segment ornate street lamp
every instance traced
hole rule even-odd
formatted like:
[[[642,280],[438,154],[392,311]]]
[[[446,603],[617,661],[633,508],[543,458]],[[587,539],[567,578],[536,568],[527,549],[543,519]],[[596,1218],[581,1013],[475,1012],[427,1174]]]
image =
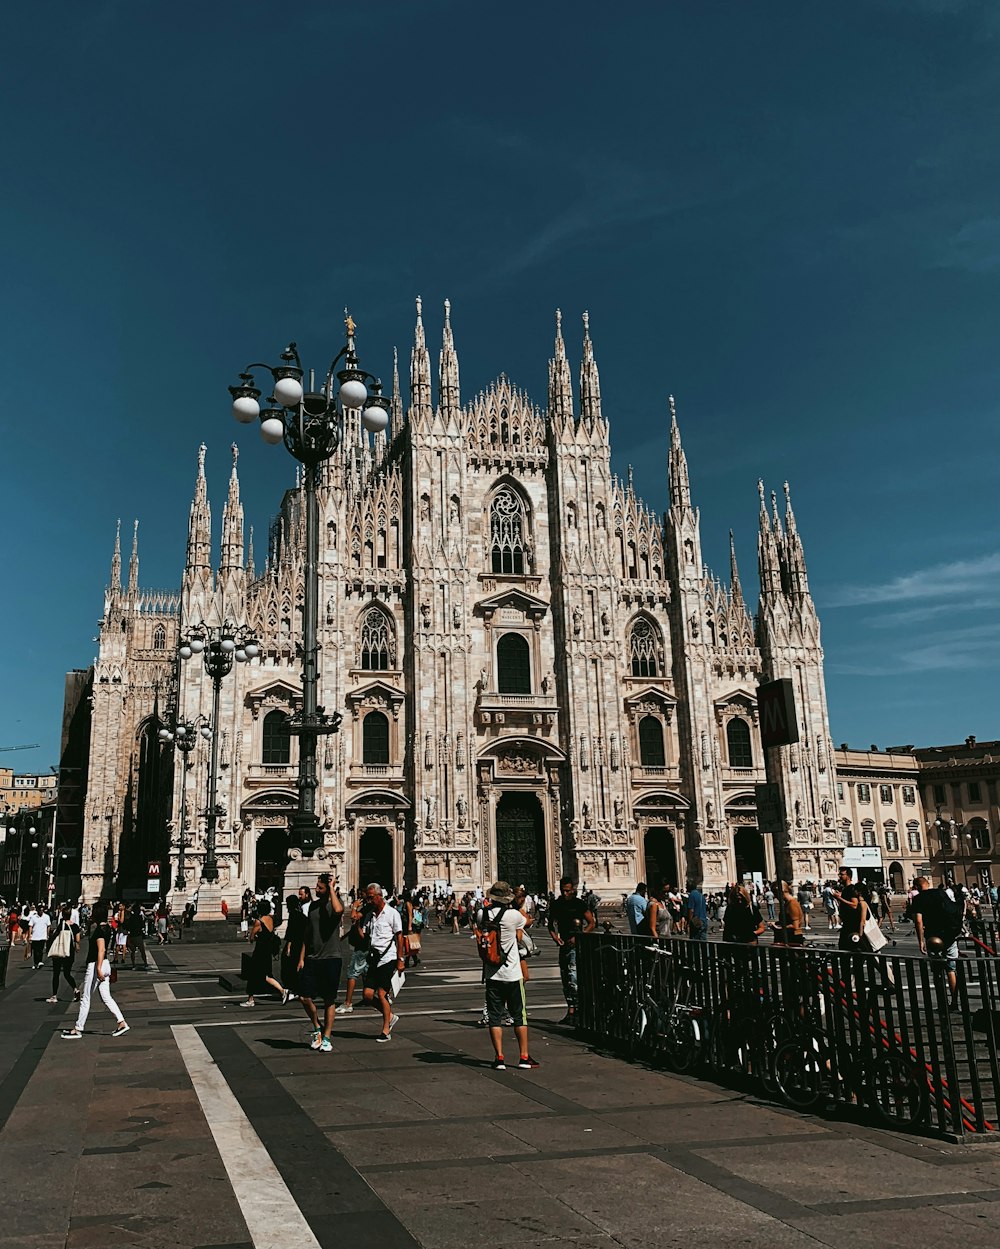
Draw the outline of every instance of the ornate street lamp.
[[[290,843],[311,856],[321,842],[320,826],[316,810],[318,736],[338,732],[342,717],[339,713],[327,714],[317,703],[318,679],[319,520],[317,497],[317,475],[320,464],[332,456],[341,442],[344,412],[361,410],[361,423],[368,432],[385,431],[389,420],[389,400],[381,394],[381,381],[359,367],[355,344],[356,325],[348,313],[345,318],[346,344],[330,364],[322,388],[303,393],[303,368],[294,341],[280,355],[282,365],[250,364],[240,376],[240,385],[229,387],[234,418],[245,425],[260,420],[261,437],[272,446],[282,442],[290,454],[304,466],[305,514],[305,564],[302,684],[302,710],[287,717],[288,731],[300,738],[297,810],[291,820]],[[254,369],[270,372],[272,393],[265,400],[267,407],[260,409],[261,389],[255,384]]]
[[[218,881],[219,875],[216,853],[216,832],[219,809],[217,803],[217,785],[221,689],[223,680],[232,669],[234,662],[247,663],[261,652],[256,639],[249,631],[227,622],[220,626],[196,625],[178,648],[179,657],[186,662],[198,655],[202,655],[206,671],[213,683],[213,708],[210,728],[203,726],[200,732],[211,740],[211,749],[206,834],[206,850],[201,879],[211,885]],[[188,727],[185,721],[185,732],[180,736],[186,740]]]
[[[213,733],[206,717],[199,715],[194,722],[175,718],[170,723],[162,725],[158,732],[158,740],[164,744],[171,744],[182,753],[182,771],[180,827],[178,846],[178,867],[175,882],[175,891],[187,891],[184,861],[186,844],[186,811],[188,770],[190,766],[190,756],[200,737],[211,741]]]

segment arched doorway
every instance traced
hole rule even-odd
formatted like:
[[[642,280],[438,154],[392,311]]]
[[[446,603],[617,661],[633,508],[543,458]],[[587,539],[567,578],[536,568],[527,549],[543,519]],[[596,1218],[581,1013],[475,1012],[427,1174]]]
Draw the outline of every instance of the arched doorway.
[[[663,826],[650,826],[646,832],[643,839],[646,880],[651,889],[665,883],[675,886],[681,883],[678,877],[675,835],[670,828]]]
[[[287,828],[280,826],[272,826],[264,829],[256,843],[256,865],[254,885],[256,891],[261,892],[273,886],[281,893],[283,889],[285,872],[288,861],[289,839]]]
[[[756,827],[742,827],[735,832],[734,843],[737,881],[742,881],[745,876],[757,873],[766,877],[767,871],[765,850],[763,836]]]
[[[509,793],[501,795],[496,810],[497,879],[505,880],[513,886],[522,885],[531,893],[547,892],[548,884],[545,853],[543,812],[535,794]]]
[[[363,889],[370,883],[379,883],[385,889],[390,891],[394,888],[393,853],[392,838],[387,828],[379,826],[369,826],[364,829],[359,840],[358,865],[359,885]]]
[[[903,893],[905,888],[905,884],[903,869],[901,863],[897,861],[893,861],[890,865],[889,870],[889,877],[891,888],[896,892]]]

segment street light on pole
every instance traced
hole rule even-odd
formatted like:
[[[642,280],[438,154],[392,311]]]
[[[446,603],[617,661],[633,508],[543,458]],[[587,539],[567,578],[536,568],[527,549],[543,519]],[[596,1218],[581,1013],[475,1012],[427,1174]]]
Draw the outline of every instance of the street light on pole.
[[[317,495],[317,475],[320,464],[332,456],[341,442],[345,412],[359,412],[362,425],[368,432],[384,432],[389,422],[389,400],[381,394],[381,381],[359,367],[355,342],[356,325],[348,313],[345,318],[346,343],[327,369],[322,389],[303,392],[303,368],[294,341],[281,354],[281,365],[250,364],[240,376],[240,385],[230,387],[233,416],[244,425],[259,420],[262,439],[270,445],[284,444],[288,452],[304,466],[305,520],[305,566],[302,679],[302,709],[288,717],[288,731],[300,738],[297,810],[291,820],[290,843],[312,856],[320,842],[320,826],[316,811],[318,737],[338,731],[342,718],[339,713],[326,714],[318,702],[319,521]],[[261,389],[255,384],[254,369],[270,372],[272,392],[260,409]]]
[[[185,869],[187,780],[191,754],[200,737],[210,741],[214,735],[206,717],[199,715],[193,722],[174,717],[170,724],[164,723],[158,731],[158,740],[164,744],[172,744],[182,755],[180,826],[178,845],[178,864],[174,890],[185,892],[187,887]]]
[[[211,738],[211,752],[206,831],[206,847],[201,879],[208,884],[216,884],[219,878],[216,848],[219,729],[222,680],[232,669],[234,662],[245,663],[257,656],[261,650],[257,641],[250,631],[227,622],[219,626],[200,624],[181,642],[178,652],[182,660],[186,662],[200,654],[213,686],[213,708],[210,729],[202,728],[202,735]]]

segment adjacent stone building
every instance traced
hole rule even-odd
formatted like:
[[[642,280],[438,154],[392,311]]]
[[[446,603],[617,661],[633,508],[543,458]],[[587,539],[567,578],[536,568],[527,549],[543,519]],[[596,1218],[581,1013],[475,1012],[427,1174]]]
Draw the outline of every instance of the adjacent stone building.
[[[673,400],[669,400],[668,510],[659,516],[611,471],[611,414],[605,412],[587,317],[576,392],[558,318],[544,411],[504,375],[463,405],[457,356],[447,303],[435,394],[419,301],[406,408],[394,367],[392,417],[387,435],[368,436],[349,418],[341,448],[321,469],[321,704],[344,715],[341,732],[319,743],[324,856],[345,883],[481,885],[500,876],[541,890],[567,872],[610,896],[642,879],[698,877],[714,888],[746,872],[784,869],[798,876],[834,873],[842,850],[818,621],[787,485],[783,509],[759,486],[759,614],[748,609],[733,555],[726,586],[702,564],[700,525]],[[202,446],[189,522],[186,563],[180,590],[157,594],[139,589],[136,539],[124,589],[117,539],[96,661],[83,871],[84,893],[91,897],[145,871],[145,859],[177,860],[183,771],[157,741],[158,718],[170,709],[189,719],[211,713],[211,683],[199,659],[177,661],[178,638],[198,622],[248,625],[261,641],[261,655],[225,678],[219,733],[220,883],[233,899],[249,885],[279,882],[288,856],[287,824],[296,803],[296,739],[288,736],[284,717],[299,705],[303,559],[301,487],[286,492],[261,572],[246,547],[235,450],[216,567]],[[800,743],[774,751],[773,770],[786,795],[783,828],[759,829],[753,787],[765,778],[754,693],[760,680],[792,678],[800,716]],[[197,884],[203,852],[209,747],[204,742],[189,760],[185,863],[189,891]]]

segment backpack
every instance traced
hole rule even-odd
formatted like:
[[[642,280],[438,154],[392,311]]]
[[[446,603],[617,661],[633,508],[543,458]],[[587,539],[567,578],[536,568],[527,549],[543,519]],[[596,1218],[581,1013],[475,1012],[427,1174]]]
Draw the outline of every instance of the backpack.
[[[955,901],[942,889],[940,893],[940,915],[943,929],[942,938],[947,944],[951,944],[961,933],[964,920],[964,906],[959,902]]]
[[[489,915],[489,908],[484,908],[476,940],[479,954],[486,968],[498,969],[506,963],[507,953],[502,949],[501,938],[501,924],[502,918],[508,908],[505,904],[501,904],[497,915],[491,919]]]
[[[412,930],[417,933],[421,932],[424,926],[424,918],[422,910],[419,908],[414,908],[412,919]]]

